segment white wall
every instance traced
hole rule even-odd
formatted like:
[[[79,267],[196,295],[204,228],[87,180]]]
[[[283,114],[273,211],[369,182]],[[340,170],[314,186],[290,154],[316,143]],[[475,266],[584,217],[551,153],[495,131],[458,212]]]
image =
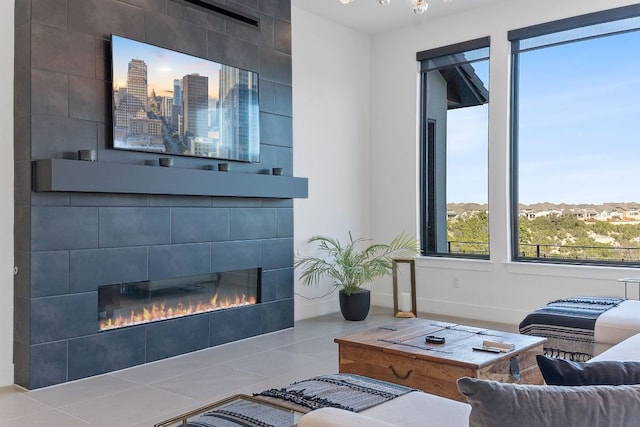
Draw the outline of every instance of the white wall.
[[[481,9],[378,35],[371,38],[294,7],[292,12],[293,40],[294,171],[297,176],[309,176],[309,199],[295,201],[295,249],[304,254],[311,250],[303,242],[316,233],[344,237],[348,231],[386,241],[402,230],[418,234],[418,141],[417,130],[418,78],[415,54],[419,51],[487,36],[491,37],[490,87],[491,91],[489,140],[491,261],[454,260],[421,258],[418,262],[418,308],[422,311],[517,323],[531,310],[553,299],[575,295],[623,295],[623,287],[615,279],[639,273],[632,269],[509,263],[508,162],[509,49],[506,31],[609,8],[637,3],[629,0],[565,0],[561,2],[550,0],[508,0]],[[304,318],[338,310],[335,294],[312,302],[296,297],[296,319]],[[391,280],[387,277],[372,286],[374,304],[392,307]],[[332,288],[328,283],[309,288],[296,283],[296,292],[309,296],[321,296]]]
[[[309,254],[314,251],[305,241],[313,235],[326,235],[346,240],[350,230],[355,238],[367,236],[369,232],[370,166],[369,110],[370,102],[370,41],[368,37],[297,8],[293,6],[292,16],[294,175],[309,178],[309,198],[295,200],[294,236],[296,253]],[[295,317],[299,319],[337,311],[337,292],[323,298],[310,300],[297,296],[295,302]],[[302,286],[296,279],[295,292],[310,299],[332,292],[333,286],[329,281],[310,287]]]
[[[0,387],[13,384],[13,267],[14,263],[13,250],[13,222],[14,218],[13,205],[13,99],[14,13],[14,1],[0,1],[0,59],[0,91],[3,95],[0,99],[0,128],[2,132],[0,164],[0,312]]]
[[[532,309],[552,299],[580,295],[623,295],[623,287],[615,279],[638,274],[637,270],[616,268],[540,265],[509,262],[508,179],[509,47],[506,31],[604,9],[636,3],[622,0],[537,0],[509,0],[480,9],[373,37],[371,59],[371,101],[371,170],[378,172],[371,175],[371,235],[385,240],[398,229],[417,231],[417,213],[417,96],[418,90],[416,52],[487,36],[491,37],[490,81],[491,95],[489,115],[489,200],[491,261],[480,261],[422,258],[417,262],[418,310],[475,318],[517,323]],[[374,303],[387,306],[392,304],[390,283],[386,281],[375,286]]]

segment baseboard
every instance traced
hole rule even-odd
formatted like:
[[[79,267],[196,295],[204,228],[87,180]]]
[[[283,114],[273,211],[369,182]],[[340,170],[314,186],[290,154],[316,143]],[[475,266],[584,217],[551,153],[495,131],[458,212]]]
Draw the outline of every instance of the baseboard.
[[[448,316],[458,317],[510,324],[518,325],[529,312],[502,307],[477,305],[448,301],[442,301],[423,298],[417,298],[417,308],[418,312],[425,312]],[[372,304],[378,306],[389,307],[393,307],[393,296],[390,294],[372,294]]]
[[[336,298],[308,301],[301,298],[296,298],[294,308],[294,320],[300,320],[315,317],[340,311],[338,299]]]
[[[0,366],[0,387],[9,386],[14,385],[14,366],[13,362],[8,364],[4,364]]]
[[[418,310],[432,313],[480,320],[494,322],[518,325],[528,313],[518,310],[510,309],[502,307],[486,306],[458,303],[447,301],[419,300],[418,303]]]
[[[417,306],[418,312],[425,312],[448,316],[466,318],[479,320],[517,325],[524,319],[529,312],[502,307],[478,305],[447,301],[442,301],[423,298],[417,298]],[[297,299],[294,310],[296,320],[300,320],[337,312],[339,311],[339,303],[337,299],[317,300],[308,301]],[[393,298],[391,294],[371,293],[371,305],[393,308]]]

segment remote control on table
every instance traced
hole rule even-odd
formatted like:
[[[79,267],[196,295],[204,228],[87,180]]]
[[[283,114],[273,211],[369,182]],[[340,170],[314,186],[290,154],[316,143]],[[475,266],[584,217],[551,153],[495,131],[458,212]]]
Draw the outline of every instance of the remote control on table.
[[[502,351],[498,348],[483,346],[475,346],[474,345],[473,350],[489,352],[494,353],[499,353]]]

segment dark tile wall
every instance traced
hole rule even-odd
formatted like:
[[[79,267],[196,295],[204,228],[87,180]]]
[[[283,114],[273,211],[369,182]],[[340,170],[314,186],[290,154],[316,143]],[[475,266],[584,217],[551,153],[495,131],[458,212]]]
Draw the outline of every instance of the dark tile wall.
[[[16,0],[15,29],[15,256],[16,260],[14,358],[16,384],[32,389],[99,374],[293,326],[293,202],[289,199],[266,199],[83,193],[49,193],[32,191],[31,161],[52,158],[76,159],[78,149],[97,149],[97,161],[145,165],[157,163],[158,155],[111,149],[111,97],[109,37],[111,33],[258,72],[260,77],[261,162],[232,164],[232,173],[261,173],[276,166],[292,172],[292,120],[290,0],[207,0],[259,20],[258,28],[177,0]],[[263,268],[261,304],[97,333],[97,287],[103,285],[257,267]],[[175,168],[215,168],[216,160],[175,157]]]

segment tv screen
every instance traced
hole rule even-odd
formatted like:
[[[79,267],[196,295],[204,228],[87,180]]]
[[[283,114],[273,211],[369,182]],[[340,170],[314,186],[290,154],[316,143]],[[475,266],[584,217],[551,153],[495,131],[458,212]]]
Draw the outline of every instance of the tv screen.
[[[258,73],[245,70],[118,36],[111,35],[113,102],[113,147],[119,149],[254,162],[259,162],[259,126]]]

